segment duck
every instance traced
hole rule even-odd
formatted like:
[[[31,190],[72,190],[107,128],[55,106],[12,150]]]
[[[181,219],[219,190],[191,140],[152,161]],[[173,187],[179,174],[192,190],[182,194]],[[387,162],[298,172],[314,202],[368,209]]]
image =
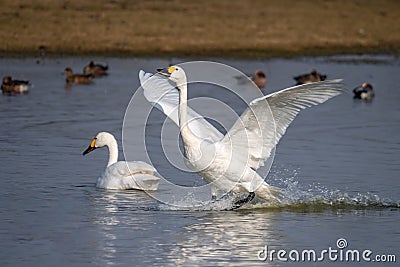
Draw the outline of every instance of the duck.
[[[256,172],[272,154],[281,137],[285,134],[287,128],[301,110],[324,102],[343,92],[341,80],[336,80],[307,84],[288,88],[253,100],[228,132],[224,135],[212,125],[202,116],[189,107],[187,98],[188,86],[186,75],[183,67],[176,65],[162,69],[157,69],[159,75],[139,71],[139,79],[146,99],[173,121],[179,128],[185,151],[185,162],[187,166],[206,180],[211,185],[211,200],[217,199],[218,191],[248,194],[245,198],[237,200],[233,204],[232,209],[236,209],[258,197],[273,205],[282,203],[282,189],[270,185]],[[171,83],[176,84],[175,88]]]
[[[242,85],[246,83],[248,80],[249,78],[260,90],[266,87],[267,81],[266,76],[264,72],[260,70],[256,70],[254,74],[252,75],[248,75],[234,76],[234,78],[238,80],[238,83]]]
[[[309,83],[318,82],[326,80],[327,76],[319,73],[314,69],[309,73],[303,74],[295,77],[293,78],[297,83],[296,85],[306,84]]]
[[[368,101],[372,100],[374,97],[375,96],[372,84],[368,83],[369,82],[364,82],[362,85],[357,87],[353,89],[354,97],[356,99],[360,99]]]
[[[73,74],[72,68],[68,67],[66,68],[65,68],[64,72],[66,75],[66,83],[69,84],[88,84],[92,83],[93,75],[89,74]]]
[[[83,68],[83,73],[87,75],[90,74],[94,76],[95,77],[100,77],[104,75],[107,75],[108,67],[108,65],[106,64],[94,63],[93,61],[89,61],[91,62]]]
[[[117,190],[123,190],[132,189],[148,191],[153,191],[158,189],[160,179],[154,175],[156,170],[153,166],[141,161],[118,161],[118,146],[115,138],[110,132],[99,132],[92,140],[88,148],[83,153],[84,156],[98,148],[104,147],[108,147],[109,153],[109,159],[105,170],[97,180],[96,185],[97,188]]]
[[[260,70],[258,70],[254,73],[256,74],[252,76],[252,80],[256,86],[260,89],[262,89],[266,87],[267,81],[266,76],[264,72]]]
[[[29,85],[30,85],[29,81],[25,80],[13,80],[11,76],[4,76],[2,82],[1,89],[3,93],[4,94],[8,94],[21,93],[21,94],[30,92],[29,91]]]

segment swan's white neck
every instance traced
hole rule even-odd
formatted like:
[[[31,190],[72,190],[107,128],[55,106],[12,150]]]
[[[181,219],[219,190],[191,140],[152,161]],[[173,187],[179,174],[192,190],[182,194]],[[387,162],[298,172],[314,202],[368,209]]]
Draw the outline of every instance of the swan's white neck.
[[[187,84],[180,84],[179,86],[178,84],[179,92],[179,116],[179,122],[180,130],[183,131],[187,126]]]
[[[184,141],[194,136],[188,125],[187,116],[187,85],[186,81],[183,83],[181,83],[176,86],[179,88],[179,114],[178,112],[179,120],[179,125],[181,134]]]
[[[109,160],[107,166],[108,167],[113,164],[117,162],[118,158],[118,146],[117,142],[113,136],[110,136],[110,138],[108,138],[106,146],[108,147],[109,151]]]

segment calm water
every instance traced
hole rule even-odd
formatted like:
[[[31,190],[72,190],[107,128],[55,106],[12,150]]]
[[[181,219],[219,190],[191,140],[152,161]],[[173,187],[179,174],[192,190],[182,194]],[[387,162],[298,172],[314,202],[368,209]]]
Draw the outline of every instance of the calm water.
[[[371,82],[376,87],[376,97],[370,104],[353,100],[351,93],[345,93],[320,106],[305,110],[297,117],[279,144],[268,182],[286,188],[294,200],[291,205],[274,209],[254,208],[239,211],[197,210],[180,210],[160,203],[139,191],[106,191],[95,188],[94,183],[106,164],[107,150],[98,150],[83,158],[81,154],[98,131],[112,131],[121,145],[121,129],[126,107],[139,84],[137,76],[139,69],[153,71],[172,62],[166,60],[105,58],[110,67],[110,75],[96,80],[93,85],[64,88],[63,70],[67,65],[79,72],[90,59],[82,58],[46,59],[37,65],[35,59],[0,59],[1,76],[10,75],[19,79],[29,79],[33,85],[29,94],[20,96],[0,96],[0,174],[0,266],[178,266],[296,266],[301,263],[274,261],[258,262],[257,253],[267,245],[271,249],[297,250],[312,249],[319,251],[330,248],[337,249],[336,242],[340,237],[348,241],[348,249],[371,250],[375,254],[395,254],[399,262],[400,230],[399,226],[400,214],[400,134],[400,59],[388,57],[338,57],[325,58],[282,59],[253,61],[219,60],[245,72],[263,69],[268,77],[268,92],[293,85],[292,76],[306,72],[313,68],[328,74],[328,78],[343,78],[346,88],[351,89],[365,80]],[[159,170],[172,176],[177,183],[190,185],[203,182],[197,176],[180,172],[164,163],[158,153],[152,153],[152,160]],[[149,137],[148,150],[159,151],[159,140]],[[331,262],[326,259],[323,264],[335,266],[346,266],[350,264],[342,261]],[[153,125],[161,125],[162,114],[153,115]],[[394,262],[379,266],[397,266]],[[173,63],[185,61],[181,59],[172,59]],[[306,262],[305,266],[322,264]]]

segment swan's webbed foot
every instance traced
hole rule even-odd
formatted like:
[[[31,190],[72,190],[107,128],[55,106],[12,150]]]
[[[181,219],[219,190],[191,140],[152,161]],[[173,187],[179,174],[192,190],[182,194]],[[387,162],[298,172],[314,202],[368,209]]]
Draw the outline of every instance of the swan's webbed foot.
[[[242,199],[239,200],[233,203],[232,211],[233,210],[237,209],[239,208],[245,204],[251,201],[255,198],[255,194],[254,192],[250,192],[248,196],[246,198]]]

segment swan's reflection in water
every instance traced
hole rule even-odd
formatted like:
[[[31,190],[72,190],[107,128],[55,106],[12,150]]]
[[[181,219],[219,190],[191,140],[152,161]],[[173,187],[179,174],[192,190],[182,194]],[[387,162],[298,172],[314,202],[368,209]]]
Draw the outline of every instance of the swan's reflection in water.
[[[144,211],[137,210],[151,203],[155,203],[143,192],[137,191],[127,191],[123,192],[119,191],[106,191],[98,190],[90,199],[93,209],[92,224],[96,226],[97,231],[99,235],[96,241],[96,249],[97,253],[93,255],[92,261],[100,266],[110,265],[114,265],[121,261],[121,258],[130,258],[134,256],[133,251],[138,251],[141,245],[135,238],[138,234],[144,231],[148,231],[150,226],[154,224],[151,220],[152,216],[142,216]]]
[[[96,207],[96,215],[93,219],[93,223],[99,227],[99,232],[102,236],[100,238],[101,242],[98,242],[98,252],[92,260],[100,265],[113,265],[115,260],[115,256],[117,252],[115,245],[116,236],[113,232],[112,229],[120,224],[120,220],[115,215],[118,210],[116,203],[117,199],[114,194],[104,194],[104,198],[92,199],[95,205],[103,203],[102,208],[104,213]]]
[[[264,266],[280,264],[278,261],[258,261],[258,252],[268,246],[273,249],[284,248],[296,248],[308,243],[309,238],[314,241],[312,248],[325,245],[325,240],[333,240],[342,228],[330,230],[324,223],[324,232],[315,233],[315,221],[327,222],[331,220],[330,214],[337,216],[339,210],[321,209],[318,203],[315,211],[309,207],[293,206],[293,210],[277,210],[258,209],[233,211],[197,210],[181,210],[161,204],[144,193],[136,191],[118,192],[100,191],[96,190],[89,193],[88,203],[91,207],[87,216],[91,224],[90,233],[91,241],[83,247],[91,249],[78,252],[97,266],[116,265],[123,263],[132,263],[132,266]],[[354,218],[350,216],[348,227],[354,227]],[[298,215],[305,213],[304,217]],[[379,209],[377,213],[382,214]]]
[[[94,231],[98,233],[92,244],[96,252],[91,254],[91,261],[101,266],[117,264],[121,262],[132,262],[136,266],[210,266],[253,266],[258,264],[266,266],[267,262],[260,262],[257,258],[257,252],[267,244],[280,239],[274,229],[275,213],[255,210],[249,211],[193,211],[159,210],[157,202],[142,192],[113,192],[95,191],[89,199],[94,213],[90,216]]]
[[[196,223],[184,227],[183,238],[177,240],[176,248],[172,250],[169,257],[177,265],[189,266],[194,265],[206,265],[211,263],[215,266],[250,266],[259,265],[266,266],[268,262],[260,262],[257,257],[257,252],[261,249],[268,243],[274,243],[274,240],[279,240],[279,237],[274,229],[274,212],[267,213],[258,211],[244,212],[233,212],[224,211],[208,213],[201,217],[196,217]]]
[[[130,262],[134,265],[147,266],[247,266],[261,265],[265,266],[269,263],[258,261],[257,254],[266,244],[277,243],[281,238],[275,227],[275,212],[266,212],[262,210],[240,211],[194,211],[160,210],[159,203],[142,192],[133,191],[129,192],[106,192],[100,191],[90,198],[93,210],[92,222],[98,235],[95,245],[97,254],[92,254],[92,261],[100,266],[117,264],[121,262]]]

